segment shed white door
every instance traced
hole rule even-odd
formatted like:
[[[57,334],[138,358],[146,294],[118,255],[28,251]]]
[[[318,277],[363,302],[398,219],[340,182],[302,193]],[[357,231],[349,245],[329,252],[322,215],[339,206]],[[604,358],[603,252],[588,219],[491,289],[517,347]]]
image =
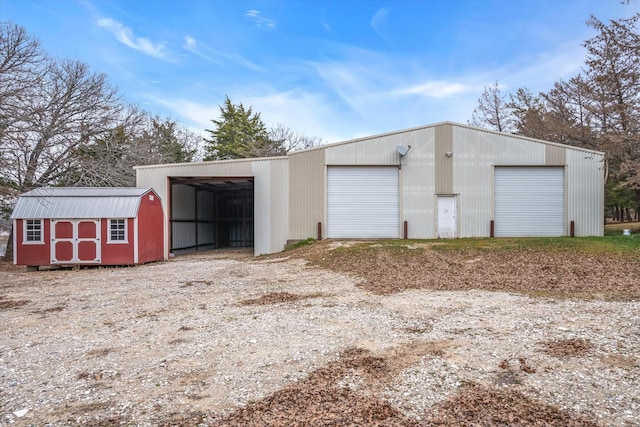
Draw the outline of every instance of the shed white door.
[[[327,168],[327,237],[332,238],[399,238],[399,203],[398,188],[399,184],[397,167],[368,167],[335,166]]]
[[[51,264],[63,264],[72,263],[76,264],[85,263],[100,263],[100,220],[52,220],[52,225]]]
[[[438,196],[437,201],[437,234],[439,238],[456,238],[456,196]]]
[[[495,237],[560,236],[564,234],[564,169],[560,167],[496,167],[494,177]]]

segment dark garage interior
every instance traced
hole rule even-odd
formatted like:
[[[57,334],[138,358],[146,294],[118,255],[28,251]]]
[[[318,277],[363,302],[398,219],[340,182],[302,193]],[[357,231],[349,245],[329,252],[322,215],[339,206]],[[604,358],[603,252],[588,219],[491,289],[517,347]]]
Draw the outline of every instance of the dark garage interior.
[[[170,252],[176,255],[221,248],[251,248],[254,244],[254,177],[170,177]]]

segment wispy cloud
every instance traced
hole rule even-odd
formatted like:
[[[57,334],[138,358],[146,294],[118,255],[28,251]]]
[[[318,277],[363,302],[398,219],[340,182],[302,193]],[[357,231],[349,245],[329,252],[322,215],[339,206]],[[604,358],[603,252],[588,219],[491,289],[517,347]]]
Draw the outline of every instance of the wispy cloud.
[[[470,91],[468,87],[459,83],[454,83],[438,80],[436,81],[430,81],[405,88],[394,90],[393,93],[399,95],[417,95],[432,98],[444,98]]]
[[[322,26],[328,34],[332,34],[333,33],[333,29],[329,24],[324,18],[322,18],[321,23]]]
[[[370,24],[374,31],[383,38],[386,39],[387,17],[389,13],[389,9],[385,8],[380,8],[374,15],[371,20]]]
[[[228,62],[234,63],[256,71],[262,71],[263,68],[239,54],[235,53],[224,53],[216,50],[198,41],[194,38],[190,36],[185,36],[184,41],[183,48],[188,51],[210,62],[221,65]]]
[[[335,122],[336,113],[322,94],[312,93],[299,89],[280,92],[267,85],[256,86],[231,89],[230,97],[233,103],[239,103],[252,108],[254,112],[260,113],[263,121],[268,128],[281,124],[303,134],[312,137],[321,137],[324,142],[335,142],[355,137],[351,128],[338,126],[327,126],[327,123]],[[213,125],[211,120],[220,118],[220,106],[216,104],[194,102],[185,98],[165,97],[153,97],[153,102],[166,108],[173,116],[177,117],[201,135],[207,136],[205,129],[211,129]]]
[[[162,106],[170,111],[183,122],[189,124],[192,128],[200,130],[198,132],[204,135],[206,129],[212,126],[211,120],[219,117],[219,106],[195,102],[187,99],[164,97],[151,97],[153,102]]]
[[[206,60],[217,64],[221,64],[221,62],[202,52],[201,48],[200,48],[198,43],[193,37],[189,36],[185,36],[184,41],[183,48],[188,51]]]
[[[262,16],[260,11],[256,10],[246,10],[245,16],[252,20],[256,25],[257,27],[261,28],[276,29],[276,24],[274,20]]]
[[[101,18],[96,21],[98,26],[107,30],[113,34],[118,41],[131,48],[139,51],[156,58],[169,61],[173,60],[168,52],[164,43],[154,43],[147,38],[135,36],[132,30],[121,23],[110,18]]]

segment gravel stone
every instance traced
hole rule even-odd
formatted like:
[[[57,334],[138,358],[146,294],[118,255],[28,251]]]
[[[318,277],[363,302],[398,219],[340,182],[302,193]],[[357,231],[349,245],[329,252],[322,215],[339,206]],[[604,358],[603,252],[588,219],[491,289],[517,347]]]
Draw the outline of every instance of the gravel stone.
[[[343,359],[345,349],[362,349],[377,368],[367,374],[355,365],[336,380],[336,389],[352,394],[366,394],[386,402],[414,423],[437,417],[439,406],[471,382],[490,389],[513,391],[605,426],[640,426],[640,303],[636,301],[612,301],[535,298],[503,292],[412,289],[390,294],[374,294],[358,286],[363,278],[310,266],[304,260],[285,257],[253,259],[244,251],[214,251],[136,267],[29,272],[11,267],[1,272],[0,302],[27,301],[23,304],[3,304],[0,310],[0,425],[30,425],[113,424],[162,425],[188,416],[198,420],[175,425],[213,425],[293,384],[302,384],[313,372]],[[584,355],[556,357],[544,351],[548,342],[564,340],[589,343]]]

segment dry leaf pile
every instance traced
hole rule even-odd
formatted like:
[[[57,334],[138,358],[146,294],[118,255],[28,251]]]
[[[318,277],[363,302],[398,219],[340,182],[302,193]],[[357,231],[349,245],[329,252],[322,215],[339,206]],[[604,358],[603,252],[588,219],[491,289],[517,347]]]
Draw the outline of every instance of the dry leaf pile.
[[[545,352],[550,355],[558,358],[567,357],[584,357],[593,347],[589,342],[583,339],[575,338],[570,338],[568,339],[562,339],[546,341],[542,343]]]
[[[640,299],[640,263],[637,259],[610,254],[587,254],[570,251],[551,251],[526,249],[490,250],[467,249],[457,250],[439,250],[421,247],[385,247],[348,243],[349,247],[332,247],[333,242],[323,241],[292,252],[293,256],[299,256],[312,261],[315,265],[355,274],[365,280],[360,286],[377,294],[389,294],[411,289],[453,290],[460,291],[476,289],[506,291],[548,296],[591,298],[615,300],[629,300]]]
[[[245,300],[244,299],[241,303],[245,305],[266,305],[280,303],[285,303],[297,301],[302,299],[309,298],[308,296],[293,294],[286,292],[272,292],[259,297]]]
[[[464,385],[456,395],[439,405],[438,415],[430,420],[428,426],[467,426],[482,427],[505,426],[537,426],[541,427],[552,426],[575,427],[596,427],[597,424],[583,417],[567,414],[554,407],[536,402],[516,391],[492,390],[474,383]]]

